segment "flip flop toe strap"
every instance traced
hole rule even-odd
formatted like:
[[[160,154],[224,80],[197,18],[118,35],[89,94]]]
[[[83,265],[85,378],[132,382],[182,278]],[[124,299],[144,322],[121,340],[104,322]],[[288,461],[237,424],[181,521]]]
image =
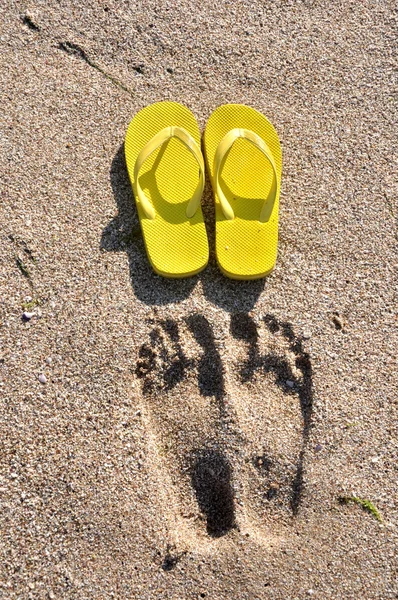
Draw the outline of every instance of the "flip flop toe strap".
[[[199,167],[199,180],[194,193],[187,206],[186,213],[188,219],[192,218],[195,214],[199,206],[203,192],[205,179],[204,174],[204,163],[202,154],[198,145],[192,136],[183,128],[176,126],[171,126],[165,128],[160,131],[143,147],[138,156],[134,168],[134,188],[146,217],[153,220],[156,216],[156,211],[143,191],[139,182],[139,173],[142,166],[152,153],[170,139],[174,137],[183,143],[187,149],[191,151],[197,162]]]
[[[246,139],[263,153],[270,163],[273,170],[273,180],[272,187],[268,196],[265,200],[260,213],[259,222],[265,222],[268,212],[269,201],[274,202],[278,192],[279,184],[276,166],[271,150],[262,138],[257,134],[250,130],[242,128],[236,128],[229,131],[222,139],[219,143],[214,158],[213,169],[217,195],[224,215],[227,220],[233,220],[235,216],[232,208],[221,188],[220,181],[220,175],[223,164],[232,146],[237,139],[242,138]]]

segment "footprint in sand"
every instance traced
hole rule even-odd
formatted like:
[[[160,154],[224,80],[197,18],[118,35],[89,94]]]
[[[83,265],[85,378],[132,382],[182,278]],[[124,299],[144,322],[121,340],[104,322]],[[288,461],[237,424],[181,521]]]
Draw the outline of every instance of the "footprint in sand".
[[[268,315],[256,320],[246,313],[232,314],[228,335],[212,326],[205,316],[198,314],[179,320],[151,320],[148,340],[140,348],[136,371],[147,406],[148,425],[155,440],[163,484],[169,488],[168,503],[175,515],[199,534],[205,532],[212,537],[220,537],[231,531],[260,531],[276,529],[288,524],[299,508],[303,485],[303,471],[304,455],[311,422],[313,397],[311,360],[291,325]]]

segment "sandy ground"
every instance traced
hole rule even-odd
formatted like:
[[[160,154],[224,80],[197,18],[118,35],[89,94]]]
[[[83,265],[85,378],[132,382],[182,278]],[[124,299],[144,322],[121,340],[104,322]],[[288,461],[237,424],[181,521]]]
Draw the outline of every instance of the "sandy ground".
[[[80,8],[72,1],[1,2],[1,84],[0,405],[0,598],[10,599],[306,599],[389,599],[397,595],[397,444],[396,319],[395,311],[396,212],[396,115],[392,89],[396,40],[393,1],[289,2],[231,1],[227,2],[146,0],[136,3],[88,0]],[[212,251],[209,268],[197,277],[179,282],[161,280],[148,266],[123,159],[122,146],[126,127],[137,109],[160,99],[180,100],[194,112],[202,129],[213,109],[224,102],[244,102],[265,113],[280,134],[284,155],[279,254],[276,270],[264,281],[251,283],[226,281],[215,264],[212,198],[209,184],[203,199]],[[340,503],[340,496],[355,496],[374,503],[383,522],[354,502]],[[24,311],[35,313],[29,321],[21,319]]]

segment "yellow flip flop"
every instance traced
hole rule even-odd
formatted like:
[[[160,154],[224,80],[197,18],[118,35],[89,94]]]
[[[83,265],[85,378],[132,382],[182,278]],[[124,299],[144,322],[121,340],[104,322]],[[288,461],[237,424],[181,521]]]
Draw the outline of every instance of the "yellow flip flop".
[[[205,177],[204,162],[200,147],[200,131],[194,115],[184,106],[175,102],[159,102],[146,107],[137,113],[130,123],[125,137],[125,152],[127,168],[134,193],[148,258],[155,272],[161,276],[179,278],[193,275],[201,271],[207,265],[209,253],[208,242],[201,206],[201,197],[203,192]]]
[[[275,129],[263,114],[248,106],[236,104],[222,105],[214,111],[208,121],[204,135],[204,142],[207,167],[210,173],[216,204],[216,254],[219,267],[226,276],[235,279],[255,279],[263,277],[272,270],[276,262],[278,234],[278,215],[282,162],[282,154],[280,142]]]

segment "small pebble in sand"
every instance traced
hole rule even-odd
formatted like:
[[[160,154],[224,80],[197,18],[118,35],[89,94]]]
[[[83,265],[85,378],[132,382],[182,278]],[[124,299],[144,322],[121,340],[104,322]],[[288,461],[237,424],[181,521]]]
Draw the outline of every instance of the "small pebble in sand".
[[[304,330],[303,335],[303,339],[310,339],[312,334],[311,335],[311,331],[307,330]]]
[[[51,357],[47,357],[46,359],[46,363],[49,365],[53,364],[52,363],[52,359]]]
[[[293,388],[294,386],[294,382],[291,380],[286,380],[286,384],[289,388]]]
[[[340,331],[344,329],[344,325],[345,325],[344,321],[339,314],[340,313],[334,312],[332,318],[332,322],[336,330]]]
[[[322,445],[318,443],[317,445],[316,443],[315,450],[317,452],[318,452],[322,450],[323,448],[323,446]]]
[[[29,312],[25,311],[22,316],[23,320],[26,321],[30,321],[35,314],[34,312]]]
[[[40,383],[45,384],[47,381],[47,379],[45,375],[44,374],[40,374],[38,378],[40,382]]]

